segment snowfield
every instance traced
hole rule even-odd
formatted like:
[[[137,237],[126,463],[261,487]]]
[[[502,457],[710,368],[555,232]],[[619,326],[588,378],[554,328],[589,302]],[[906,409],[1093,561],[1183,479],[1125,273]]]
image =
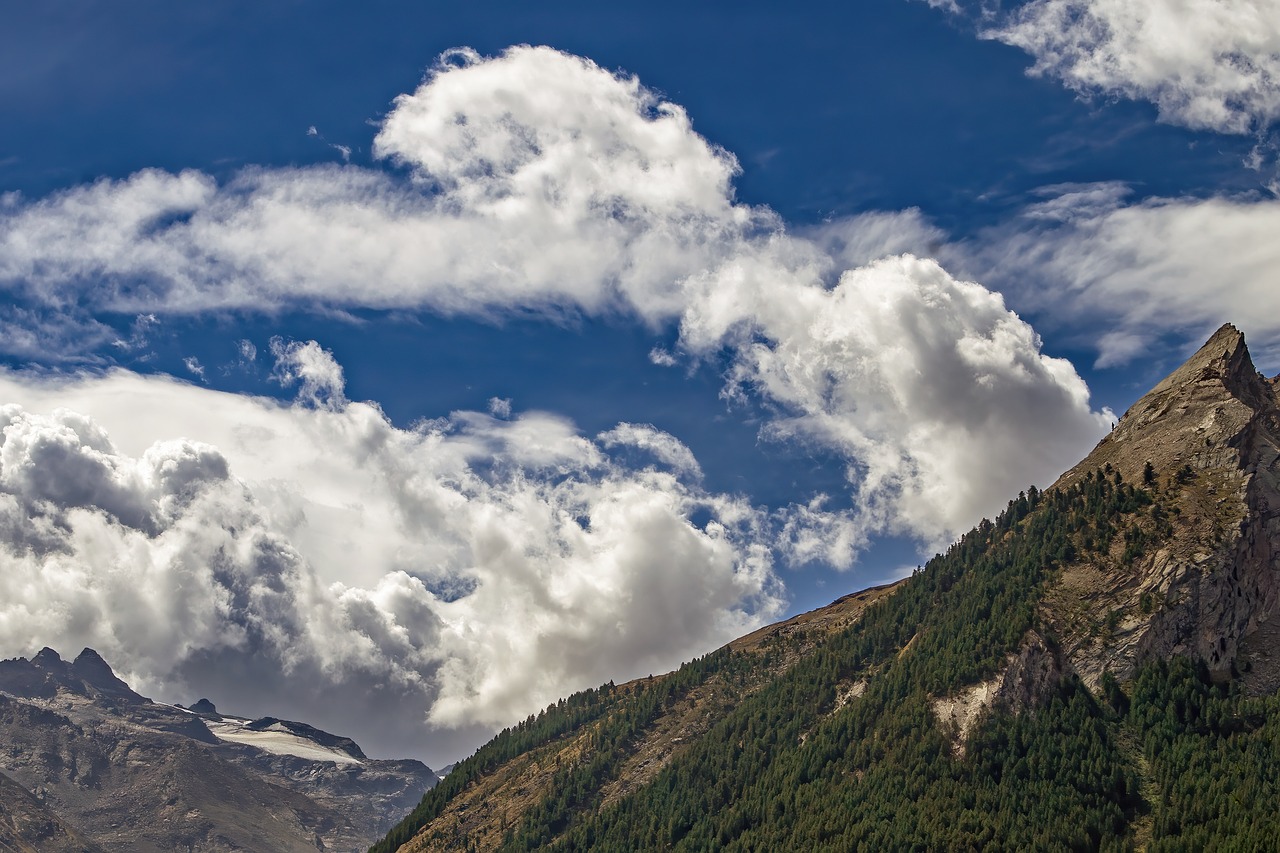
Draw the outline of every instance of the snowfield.
[[[323,746],[294,734],[278,722],[262,732],[247,728],[244,722],[225,718],[221,721],[204,720],[210,730],[219,740],[249,745],[274,754],[291,755],[314,761],[332,761],[336,763],[362,765],[363,762],[340,750]]]

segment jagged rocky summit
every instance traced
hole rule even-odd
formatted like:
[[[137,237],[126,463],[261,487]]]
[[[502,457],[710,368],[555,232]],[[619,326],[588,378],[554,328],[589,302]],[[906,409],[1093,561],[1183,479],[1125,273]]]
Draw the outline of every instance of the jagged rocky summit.
[[[269,717],[254,720],[221,714],[207,698],[187,708],[156,703],[132,690],[93,649],[86,649],[69,663],[47,647],[31,657],[0,661],[0,800],[0,849],[55,851],[316,851],[363,851],[438,780],[433,771],[417,760],[370,760],[353,741],[301,723]]]
[[[1066,661],[1093,687],[1105,670],[1124,680],[1146,659],[1186,655],[1203,660],[1217,678],[1226,679],[1237,660],[1249,660],[1248,685],[1256,691],[1274,691],[1280,684],[1280,618],[1275,618],[1280,599],[1280,408],[1277,379],[1268,379],[1256,370],[1241,332],[1230,324],[1222,326],[1197,353],[1133,405],[1092,452],[1054,485],[1060,488],[1078,483],[1091,472],[1114,469],[1127,481],[1151,488],[1157,494],[1160,519],[1142,521],[1103,558],[1069,569],[1045,605],[1045,614],[1065,643]],[[1090,615],[1101,613],[1114,624],[1109,632],[1091,632]]]

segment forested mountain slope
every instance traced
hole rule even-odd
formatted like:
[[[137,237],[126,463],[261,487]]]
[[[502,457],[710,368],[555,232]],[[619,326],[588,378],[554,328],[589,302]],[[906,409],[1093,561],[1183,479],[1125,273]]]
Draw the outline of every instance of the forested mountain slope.
[[[1029,489],[902,583],[841,599],[832,606],[756,633],[664,676],[577,694],[502,734],[459,765],[375,850],[605,850],[1160,849],[1269,849],[1280,832],[1275,803],[1280,791],[1280,661],[1271,638],[1280,586],[1280,440],[1276,384],[1256,373],[1240,333],[1229,326],[1130,410],[1094,452],[1048,490]]]

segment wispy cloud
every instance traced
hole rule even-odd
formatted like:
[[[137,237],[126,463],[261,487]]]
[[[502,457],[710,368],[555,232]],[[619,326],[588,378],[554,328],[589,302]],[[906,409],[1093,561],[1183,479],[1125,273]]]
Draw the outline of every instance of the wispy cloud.
[[[1280,3],[1275,0],[1032,0],[995,19],[982,35],[1026,50],[1036,60],[1030,72],[1056,78],[1069,88],[1086,95],[1119,96],[1150,101],[1158,108],[1160,120],[1194,129],[1239,134],[1263,132],[1280,117]]]
[[[1258,197],[1152,198],[1127,204],[1123,186],[1108,184],[1053,188],[1045,200],[1028,207],[1019,218],[989,231],[967,247],[971,254],[966,263],[1006,289],[1020,305],[1051,322],[1094,329],[1101,367],[1121,365],[1147,352],[1160,338],[1172,334],[1196,343],[1223,321],[1239,323],[1257,349],[1274,354],[1280,347],[1280,292],[1274,271],[1280,267],[1280,201]]]

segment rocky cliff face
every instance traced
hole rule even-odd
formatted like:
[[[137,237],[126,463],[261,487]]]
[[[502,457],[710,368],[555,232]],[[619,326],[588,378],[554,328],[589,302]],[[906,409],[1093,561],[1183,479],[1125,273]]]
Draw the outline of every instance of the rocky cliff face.
[[[86,649],[71,663],[46,648],[31,658],[0,661],[0,768],[7,776],[0,787],[0,848],[24,850],[219,851],[364,851],[438,780],[428,767],[416,761],[368,760],[355,743],[299,723],[268,718],[252,721],[218,714],[211,702],[188,709],[155,703],[131,690],[94,651]]]
[[[1182,654],[1204,659],[1216,677],[1227,678],[1237,661],[1250,670],[1249,683],[1260,689],[1280,683],[1280,666],[1254,638],[1272,631],[1280,595],[1280,418],[1276,383],[1257,373],[1241,332],[1226,324],[1187,362],[1131,407],[1096,449],[1054,485],[1068,486],[1088,476],[1121,476],[1128,482],[1147,485],[1156,498],[1151,510],[1126,530],[1117,531],[1111,551],[1102,558],[1069,568],[1046,602],[1044,614],[1062,640],[1067,662],[1093,687],[1107,670],[1123,681],[1144,659]]]

